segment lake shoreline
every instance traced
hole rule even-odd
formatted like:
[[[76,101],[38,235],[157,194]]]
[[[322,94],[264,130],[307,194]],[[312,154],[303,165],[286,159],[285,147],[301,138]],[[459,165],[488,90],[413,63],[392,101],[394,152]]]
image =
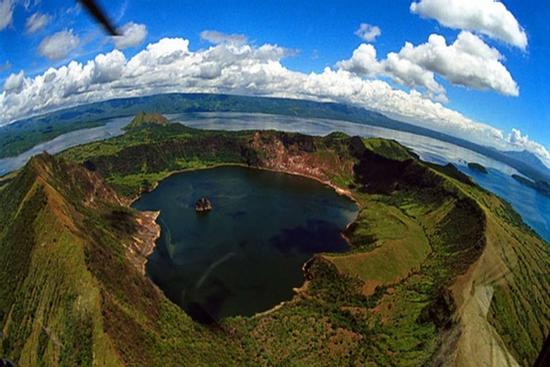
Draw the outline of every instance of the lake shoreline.
[[[512,204],[515,210],[521,215],[523,220],[550,244],[550,221],[547,214],[550,209],[550,197],[536,195],[536,191],[531,188],[521,185],[510,176],[518,173],[517,170],[506,164],[470,150],[436,139],[399,131],[395,129],[363,125],[347,121],[318,119],[294,119],[290,117],[276,114],[261,115],[236,113],[223,120],[225,113],[217,112],[211,117],[206,113],[197,113],[198,117],[193,113],[172,113],[170,117],[181,116],[174,119],[176,123],[196,129],[226,131],[249,131],[266,130],[266,118],[274,116],[269,122],[269,129],[293,132],[315,136],[325,136],[335,131],[341,131],[351,136],[372,137],[378,137],[395,140],[419,154],[422,160],[443,165],[453,163],[465,174],[474,175],[476,183]],[[3,162],[0,158],[0,177],[7,178],[13,173],[17,172],[24,162]],[[489,175],[478,175],[467,168],[467,162],[476,162],[481,164],[489,170]],[[113,127],[118,124],[124,125],[123,119],[129,119],[130,115],[109,120]],[[81,134],[85,129],[80,129],[71,133]],[[49,146],[43,150],[54,153]],[[106,138],[101,138],[96,141],[110,139],[112,135]],[[50,144],[57,138],[44,143]]]
[[[128,248],[130,259],[143,276],[146,276],[146,266],[149,257],[154,251],[157,245],[156,243],[161,234],[161,228],[157,220],[160,215],[160,211],[140,211],[138,215],[135,219],[139,227],[137,235],[132,237],[133,241]]]
[[[347,246],[346,253],[352,249],[352,243],[344,232],[357,220],[361,208],[361,204],[353,195],[351,191],[342,188],[328,180],[324,180],[318,177],[308,175],[295,171],[250,166],[245,164],[237,163],[224,163],[205,167],[200,167],[171,171],[163,178],[155,182],[150,190],[140,192],[129,200],[129,207],[131,207],[145,194],[154,191],[164,181],[178,174],[188,173],[226,167],[236,167],[254,170],[270,172],[306,178],[317,182],[333,190],[337,195],[345,197],[353,202],[357,208],[357,213],[354,218],[350,221],[340,233],[340,237],[344,240]],[[161,228],[158,219],[160,215],[160,211],[153,212],[143,211],[139,211],[139,213],[154,213],[155,217],[153,223],[143,223],[149,232],[156,231],[156,236],[142,249],[143,259],[143,263],[139,268],[141,274],[154,284],[156,288],[162,291],[152,280],[146,273],[146,266],[149,259],[158,245],[157,242],[161,235]],[[288,303],[293,301],[302,294],[307,291],[309,282],[305,278],[307,265],[322,253],[315,253],[302,264],[302,272],[304,280],[299,287],[292,287],[293,295],[290,299],[282,301],[269,309],[247,316],[230,316],[217,320],[221,322],[227,319],[238,317],[254,318],[269,314],[276,311]]]
[[[164,181],[175,175],[192,172],[225,167],[238,167],[250,169],[285,174],[310,179],[329,187],[335,191],[338,195],[347,197],[349,199],[359,206],[359,201],[355,198],[350,190],[343,189],[337,185],[327,180],[324,180],[318,177],[304,174],[297,171],[281,170],[263,167],[250,166],[242,163],[221,163],[203,167],[186,168],[184,169],[171,171],[166,174],[166,176],[155,182],[149,190],[142,191],[134,196],[129,198],[130,203],[130,207],[141,198],[143,194],[153,191]]]

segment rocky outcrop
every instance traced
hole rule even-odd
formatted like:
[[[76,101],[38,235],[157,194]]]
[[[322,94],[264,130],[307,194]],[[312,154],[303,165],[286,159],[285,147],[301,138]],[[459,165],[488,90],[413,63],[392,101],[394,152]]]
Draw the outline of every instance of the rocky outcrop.
[[[137,224],[137,230],[132,237],[132,241],[127,247],[127,257],[134,266],[139,270],[141,274],[145,275],[145,267],[148,258],[153,251],[156,245],[156,241],[160,236],[160,227],[156,221],[160,213],[157,211],[155,212],[140,212],[136,215],[135,220]]]
[[[212,205],[211,201],[207,198],[206,197],[202,197],[196,202],[195,207],[195,211],[198,213],[206,213],[212,210]]]
[[[322,149],[324,154],[320,154],[313,137],[297,134],[288,133],[256,132],[249,144],[250,148],[257,152],[261,158],[257,164],[258,167],[276,171],[300,175],[316,179],[327,184],[330,176],[339,175],[351,175],[352,171],[353,162],[340,156],[336,150]]]

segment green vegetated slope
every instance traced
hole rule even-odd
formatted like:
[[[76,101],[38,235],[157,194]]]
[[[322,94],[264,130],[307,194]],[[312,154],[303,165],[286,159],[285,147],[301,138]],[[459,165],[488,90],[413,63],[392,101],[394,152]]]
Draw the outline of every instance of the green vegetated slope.
[[[133,127],[121,137],[73,148],[56,158],[45,156],[36,158],[0,191],[2,201],[0,247],[1,302],[0,311],[5,338],[1,352],[24,364],[62,365],[74,360],[83,365],[220,365],[421,365],[442,362],[459,365],[485,363],[530,365],[550,328],[550,281],[547,271],[550,261],[547,245],[525,225],[509,205],[475,185],[452,166],[425,165],[396,142],[350,137],[338,132],[323,138],[274,131],[222,132],[194,130],[177,124]],[[211,326],[198,325],[167,300],[132,263],[128,245],[139,236],[139,214],[128,208],[128,201],[175,171],[216,166],[222,164],[238,164],[299,174],[330,183],[356,198],[360,209],[357,220],[345,230],[353,249],[345,254],[319,254],[305,265],[306,282],[292,300],[266,313],[247,318],[233,317]]]
[[[2,207],[0,214],[0,317],[4,334],[0,354],[14,360],[19,366],[164,365],[214,364],[222,358],[238,358],[230,339],[222,338],[191,321],[181,310],[167,300],[131,263],[127,255],[127,249],[138,226],[136,213],[127,207],[127,202],[103,184],[97,175],[81,167],[47,155],[42,155],[32,159],[12,183],[0,192]]]

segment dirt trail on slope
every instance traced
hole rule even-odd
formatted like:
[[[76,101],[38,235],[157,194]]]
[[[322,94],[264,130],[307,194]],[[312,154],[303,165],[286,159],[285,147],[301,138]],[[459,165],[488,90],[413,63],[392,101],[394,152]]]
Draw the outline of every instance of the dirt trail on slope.
[[[488,314],[494,292],[494,287],[502,283],[510,283],[512,275],[511,270],[502,260],[502,243],[496,243],[503,239],[493,234],[500,229],[489,214],[486,237],[487,241],[485,250],[476,263],[471,266],[468,272],[458,278],[452,288],[453,293],[457,302],[457,316],[459,323],[456,329],[448,337],[447,343],[455,343],[456,347],[452,356],[439,356],[447,360],[443,365],[454,366],[520,366],[507,349],[502,338],[495,328],[489,323]]]

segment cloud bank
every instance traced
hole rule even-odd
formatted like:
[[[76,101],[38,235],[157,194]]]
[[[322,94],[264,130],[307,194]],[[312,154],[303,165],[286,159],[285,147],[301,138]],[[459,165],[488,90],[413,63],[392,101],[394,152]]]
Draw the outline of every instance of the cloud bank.
[[[482,34],[517,47],[524,50],[528,46],[528,41],[526,33],[512,13],[508,10],[504,4],[497,0],[421,0],[418,2],[413,2],[410,6],[411,12],[419,15],[425,18],[431,18],[436,20],[443,26],[456,29],[467,30]]]
[[[372,45],[362,44],[354,52],[351,58],[338,63],[339,67],[361,76],[373,77],[386,76],[391,78],[396,82],[412,88],[421,87],[426,89],[429,95],[445,102],[445,90],[435,79],[436,74],[444,78],[453,84],[479,90],[492,90],[504,95],[515,96],[519,95],[519,88],[506,68],[502,63],[503,57],[498,50],[489,46],[478,37],[470,32],[462,31],[458,36],[454,43],[447,45],[445,38],[436,34],[429,36],[428,42],[417,46],[407,42],[398,53],[390,52],[385,60],[377,61],[376,50]]]
[[[171,92],[187,92],[226,93],[265,96],[273,96],[348,103],[388,114],[416,124],[464,138],[479,143],[502,149],[529,149],[537,154],[550,165],[550,155],[544,147],[515,132],[509,137],[496,128],[472,120],[427,98],[415,90],[407,92],[393,88],[386,81],[365,79],[344,68],[326,68],[320,73],[304,73],[292,71],[282,65],[281,61],[289,51],[276,45],[265,44],[257,47],[246,44],[221,43],[204,50],[190,51],[188,40],[180,38],[165,38],[151,44],[131,58],[127,58],[121,50],[114,50],[83,63],[72,61],[64,66],[49,69],[42,74],[29,78],[22,73],[14,74],[8,78],[0,95],[0,124],[5,124],[23,117],[65,107],[108,99]],[[376,59],[375,51],[366,45],[364,52]]]

